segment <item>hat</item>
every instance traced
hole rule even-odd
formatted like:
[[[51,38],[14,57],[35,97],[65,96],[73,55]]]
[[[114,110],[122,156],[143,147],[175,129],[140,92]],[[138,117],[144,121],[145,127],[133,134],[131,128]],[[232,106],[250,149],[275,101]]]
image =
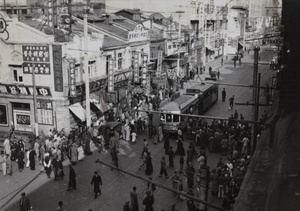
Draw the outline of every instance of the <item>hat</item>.
[[[21,196],[25,196],[26,195],[24,191],[23,193],[22,191]]]

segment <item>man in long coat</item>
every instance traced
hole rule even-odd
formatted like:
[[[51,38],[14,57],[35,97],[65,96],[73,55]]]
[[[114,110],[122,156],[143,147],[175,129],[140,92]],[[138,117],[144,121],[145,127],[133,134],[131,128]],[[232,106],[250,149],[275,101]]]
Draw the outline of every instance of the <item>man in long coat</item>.
[[[76,174],[71,164],[69,166],[70,169],[69,174],[69,181],[68,188],[67,192],[68,191],[72,188],[76,190]]]
[[[130,191],[131,205],[131,211],[137,211],[139,210],[138,205],[138,199],[136,191],[136,187],[134,186],[132,189],[131,193]]]
[[[26,197],[26,195],[24,191],[21,195],[22,196],[19,202],[20,210],[21,211],[27,211],[31,209],[31,206],[30,199]]]
[[[97,171],[96,170],[92,179],[91,184],[94,184],[94,188],[95,198],[96,199],[98,194],[102,194],[101,193],[100,185],[102,185],[102,179],[100,175],[99,175]]]

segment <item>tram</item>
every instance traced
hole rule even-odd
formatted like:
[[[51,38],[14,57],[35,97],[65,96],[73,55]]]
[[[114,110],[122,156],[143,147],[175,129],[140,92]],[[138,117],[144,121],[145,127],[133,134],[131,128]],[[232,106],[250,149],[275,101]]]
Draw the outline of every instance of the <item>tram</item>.
[[[200,83],[202,84],[197,84],[186,90],[186,94],[189,95],[193,95],[198,94],[198,100],[199,98],[197,112],[198,110],[198,115],[202,115],[214,105],[214,103],[216,103],[218,99],[218,84],[208,84]]]
[[[193,94],[195,95],[182,95],[176,98],[172,101],[164,105],[159,109],[162,113],[161,114],[161,121],[163,125],[163,132],[177,134],[179,128],[181,129],[185,128],[188,120],[189,119],[185,117],[180,115],[175,115],[178,114],[194,114],[194,110],[197,108],[198,98],[198,94]]]

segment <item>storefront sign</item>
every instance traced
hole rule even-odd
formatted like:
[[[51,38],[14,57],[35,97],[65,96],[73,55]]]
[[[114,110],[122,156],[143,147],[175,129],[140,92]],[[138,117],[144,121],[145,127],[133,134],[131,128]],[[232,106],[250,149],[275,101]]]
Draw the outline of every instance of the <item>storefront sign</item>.
[[[209,13],[212,14],[214,13],[214,0],[210,0],[209,3]]]
[[[128,34],[128,38],[129,42],[133,42],[147,40],[148,38],[148,30],[145,30],[144,26],[142,24],[138,24],[132,32],[131,30]]]
[[[142,62],[143,60],[142,67],[142,84],[145,88],[147,84],[147,71],[148,73],[147,67],[148,59],[148,55],[144,54],[142,56]]]
[[[32,131],[31,122],[31,114],[30,110],[13,110],[14,124],[16,130],[23,131]]]
[[[47,19],[48,25],[49,27],[53,27],[53,0],[48,0]]]
[[[114,80],[115,84],[126,80],[131,79],[132,75],[132,71],[127,71],[129,72],[122,72],[114,75]]]
[[[69,73],[69,83],[70,97],[76,97],[76,85],[75,70],[75,60],[70,60],[69,63],[69,69],[68,67]]]
[[[134,67],[134,82],[138,83],[139,81],[139,56],[138,52],[134,52],[134,65],[133,63]]]
[[[114,92],[114,69],[113,60],[111,59],[109,59],[108,74],[108,92]]]
[[[7,105],[5,104],[0,104],[0,126],[8,126],[8,120]]]
[[[57,92],[63,92],[63,80],[62,63],[62,49],[60,45],[53,45],[53,62],[54,80],[54,90]]]
[[[1,84],[0,87],[0,94],[6,94],[21,95],[25,95],[32,96],[33,94],[33,87],[31,86],[16,85],[12,84],[11,85]],[[36,87],[36,94],[39,96],[51,96],[51,93],[49,87]]]
[[[39,63],[35,62],[35,63],[24,62],[23,65],[23,73],[26,74],[31,74],[34,70],[35,72],[35,74],[48,75],[50,75],[50,63]]]
[[[169,79],[171,79],[175,80],[176,78],[176,70],[174,69],[167,69],[167,75]]]
[[[40,124],[49,125],[53,125],[53,111],[52,102],[47,100],[45,100],[37,99],[37,105],[38,123]]]
[[[162,71],[162,56],[163,52],[160,50],[159,52],[158,50],[157,63],[157,74],[158,76],[161,75]]]
[[[23,61],[26,62],[50,62],[49,51],[49,46],[39,46],[33,45],[35,46],[30,45],[32,46],[22,46]]]

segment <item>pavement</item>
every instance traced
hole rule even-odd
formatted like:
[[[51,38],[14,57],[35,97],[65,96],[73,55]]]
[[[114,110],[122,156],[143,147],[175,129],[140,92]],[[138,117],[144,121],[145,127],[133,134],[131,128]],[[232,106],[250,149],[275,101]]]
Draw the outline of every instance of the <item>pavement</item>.
[[[142,181],[111,169],[105,166],[95,163],[95,160],[99,158],[106,162],[111,163],[111,157],[109,153],[104,154],[94,151],[92,155],[86,156],[84,160],[79,162],[74,168],[77,175],[77,190],[67,192],[68,178],[68,168],[64,170],[66,175],[64,179],[54,182],[53,179],[48,179],[45,174],[39,171],[41,166],[37,164],[36,170],[32,171],[27,168],[20,173],[17,169],[17,164],[13,162],[13,176],[7,176],[0,175],[0,210],[9,210],[7,211],[19,210],[18,205],[18,201],[22,192],[26,192],[31,201],[35,210],[52,210],[56,209],[58,200],[62,200],[66,210],[89,210],[87,209],[106,211],[121,210],[126,201],[130,200],[129,194],[133,185],[137,186],[140,207],[142,207],[141,201],[145,194],[147,184]],[[214,70],[220,70],[220,78],[215,82],[224,83],[252,84],[252,78],[253,56],[253,51],[250,55],[246,54],[242,60],[242,65],[237,65],[236,69],[233,66],[233,61],[228,61],[224,60],[224,64],[221,66],[220,58],[205,65],[207,70],[210,65]],[[146,177],[144,173],[144,169],[140,170],[138,168],[143,162],[139,159],[143,146],[142,139],[147,138],[146,135],[140,135],[137,142],[134,144],[123,141],[120,142],[120,146],[119,161],[120,167],[137,175]],[[221,90],[226,87],[228,99],[234,93],[236,97],[236,102],[251,101],[252,95],[252,90],[248,88],[239,88],[232,86],[219,85],[219,100],[205,115],[211,116],[228,117],[234,112],[234,109],[229,109],[227,103],[220,102],[221,96]],[[172,204],[179,210],[186,210],[186,202],[180,200],[170,192],[160,188],[155,191],[155,199],[154,210],[169,210]],[[153,157],[154,172],[152,176],[154,181],[167,185],[171,187],[171,180],[163,177],[158,177],[160,163],[160,159],[164,154],[163,143],[153,144],[153,139],[148,141],[150,150]],[[95,170],[98,170],[103,180],[102,194],[95,201],[90,180]],[[251,106],[235,106],[239,113],[242,112],[246,120],[252,119],[252,110]],[[208,166],[212,169],[215,167],[221,155],[207,151],[208,157]],[[266,68],[260,68],[262,85],[268,83],[273,73]],[[185,84],[184,88],[188,88],[194,84],[205,80],[208,75],[206,71],[198,78]],[[221,206],[222,200],[213,197],[208,193],[208,202],[217,206]],[[179,158],[175,157],[175,168],[167,168],[170,176],[174,170],[179,168]],[[271,56],[263,52],[261,57],[263,62],[268,62]],[[159,120],[159,116],[154,114],[154,121],[158,124]],[[171,145],[175,150],[176,146],[175,140],[171,140]],[[184,189],[187,190],[186,179],[182,176],[184,180]],[[185,141],[184,146],[186,150],[190,142]],[[67,166],[69,162],[65,161],[63,166]],[[261,95],[262,101],[265,96]],[[194,166],[198,166],[195,161]],[[179,91],[183,93],[184,89]]]

